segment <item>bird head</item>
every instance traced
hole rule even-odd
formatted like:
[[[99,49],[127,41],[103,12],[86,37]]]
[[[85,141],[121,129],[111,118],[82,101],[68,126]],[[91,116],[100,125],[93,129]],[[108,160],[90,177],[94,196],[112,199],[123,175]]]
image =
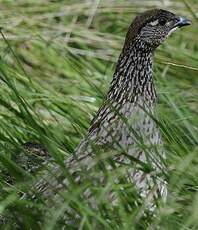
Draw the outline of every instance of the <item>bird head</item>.
[[[154,49],[156,48],[174,31],[179,27],[181,27],[186,26],[191,24],[191,21],[184,17],[178,16],[168,11],[160,9],[155,9],[144,12],[143,14],[136,16],[136,17],[130,26],[127,34],[125,42],[124,49],[128,48],[132,43],[133,45],[134,40],[139,42],[141,46],[151,47],[149,48]]]

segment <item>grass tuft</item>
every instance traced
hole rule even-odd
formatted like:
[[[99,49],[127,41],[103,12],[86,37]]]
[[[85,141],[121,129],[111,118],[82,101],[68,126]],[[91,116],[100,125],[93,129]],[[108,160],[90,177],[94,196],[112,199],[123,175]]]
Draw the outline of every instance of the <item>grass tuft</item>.
[[[0,25],[1,29],[0,44],[0,177],[0,221],[4,222],[1,229],[56,229],[61,226],[60,217],[71,206],[82,218],[74,223],[70,223],[63,229],[76,229],[76,224],[82,229],[94,229],[99,226],[103,229],[147,229],[148,225],[153,229],[198,229],[198,204],[197,111],[197,81],[198,65],[197,16],[198,6],[197,1],[131,1],[127,0],[113,1],[78,1],[23,0],[19,1],[1,1]],[[43,169],[47,168],[50,172],[50,166],[42,165],[43,159],[34,154],[33,161],[40,163],[40,167],[31,172],[27,166],[27,153],[23,153],[21,148],[22,144],[28,141],[35,141],[46,146],[50,154],[50,161],[63,167],[64,172],[63,159],[71,154],[85,133],[93,116],[103,99],[112,77],[116,61],[119,55],[127,28],[135,15],[147,9],[159,7],[167,9],[188,17],[192,19],[193,24],[184,30],[178,31],[157,50],[155,61],[154,72],[159,98],[160,128],[164,139],[167,155],[169,196],[166,204],[160,204],[155,217],[141,215],[141,206],[137,208],[134,203],[138,196],[133,187],[123,181],[119,184],[113,184],[113,175],[107,175],[110,181],[104,188],[99,182],[91,189],[98,199],[99,208],[97,212],[86,203],[80,196],[84,188],[73,183],[70,189],[64,191],[61,195],[64,200],[60,205],[58,209],[52,206],[46,215],[42,215],[45,208],[44,201],[40,198],[37,203],[30,199],[21,199],[21,196],[31,188],[32,182],[42,176]],[[111,203],[105,198],[112,185],[120,198],[118,207],[113,209]],[[122,175],[122,168],[114,173]],[[90,182],[88,177],[86,187]]]

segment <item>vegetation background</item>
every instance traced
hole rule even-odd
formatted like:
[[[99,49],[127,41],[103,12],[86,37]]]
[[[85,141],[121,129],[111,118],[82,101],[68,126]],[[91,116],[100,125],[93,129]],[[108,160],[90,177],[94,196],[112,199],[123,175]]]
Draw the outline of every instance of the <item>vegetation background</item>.
[[[193,25],[177,31],[157,50],[155,61],[154,73],[159,99],[160,122],[168,157],[167,162],[169,170],[169,195],[167,203],[158,210],[155,218],[140,221],[137,217],[138,210],[130,212],[126,211],[121,204],[115,219],[113,212],[108,211],[108,219],[100,209],[97,213],[83,205],[83,201],[77,200],[77,208],[83,217],[79,229],[93,229],[92,221],[95,217],[100,223],[103,229],[147,229],[146,221],[150,223],[153,230],[158,226],[162,229],[198,229],[198,165],[197,130],[197,99],[198,47],[197,25],[198,19],[198,0],[173,0],[143,0],[139,1],[133,0],[51,0],[0,0],[0,6],[0,133],[0,215],[5,215],[11,219],[0,227],[4,229],[16,229],[15,220],[22,222],[20,229],[56,229],[56,223],[58,218],[63,212],[68,200],[57,210],[52,209],[51,218],[42,219],[40,225],[36,224],[35,210],[39,205],[33,202],[20,199],[20,193],[30,188],[29,180],[38,170],[37,166],[34,172],[29,172],[27,164],[29,160],[21,156],[19,150],[26,141],[33,140],[44,144],[57,163],[61,164],[63,157],[72,153],[89,126],[90,121],[103,99],[113,75],[115,64],[121,50],[127,28],[136,14],[151,8],[163,8],[192,19]],[[111,204],[106,203],[106,208],[111,209]],[[76,200],[75,192],[71,199]],[[74,229],[68,226],[64,229]],[[39,207],[42,209],[42,202]]]

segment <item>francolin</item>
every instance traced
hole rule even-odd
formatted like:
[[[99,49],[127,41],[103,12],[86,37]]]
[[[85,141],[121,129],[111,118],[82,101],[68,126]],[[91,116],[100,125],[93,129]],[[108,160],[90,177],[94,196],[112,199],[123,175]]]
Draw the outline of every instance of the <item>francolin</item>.
[[[148,205],[153,206],[153,200],[160,197],[165,201],[167,194],[167,183],[165,177],[166,168],[164,162],[166,155],[162,145],[162,140],[156,120],[156,114],[155,110],[157,99],[152,70],[154,55],[156,48],[165,41],[168,36],[179,27],[190,25],[190,21],[184,17],[180,17],[168,11],[160,9],[153,9],[145,12],[135,17],[128,30],[122,51],[118,60],[110,87],[105,100],[99,109],[92,122],[87,134],[78,146],[72,156],[65,160],[65,166],[69,173],[74,176],[75,183],[81,183],[86,176],[92,171],[98,163],[106,159],[111,159],[109,164],[104,163],[106,170],[112,170],[125,164],[126,168],[124,175],[127,181],[134,184],[143,200],[145,198]],[[60,184],[60,178],[64,178],[60,167],[56,166],[51,173],[43,176],[43,179],[36,184],[37,189],[48,198],[54,196],[56,192],[69,183],[67,179],[63,179]],[[105,180],[102,172],[98,174],[102,184]],[[115,180],[115,184],[118,180],[119,174]],[[87,190],[87,197],[91,193]],[[102,171],[105,167],[100,167]]]

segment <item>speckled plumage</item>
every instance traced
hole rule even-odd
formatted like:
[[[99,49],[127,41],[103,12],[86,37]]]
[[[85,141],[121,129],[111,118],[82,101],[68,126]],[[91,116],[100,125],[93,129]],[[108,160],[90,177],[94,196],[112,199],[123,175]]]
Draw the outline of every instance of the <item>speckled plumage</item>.
[[[153,80],[152,71],[153,58],[155,49],[163,42],[176,27],[180,27],[189,24],[189,21],[182,21],[181,18],[167,11],[161,10],[151,10],[135,18],[128,30],[123,49],[117,63],[116,69],[106,98],[92,122],[87,134],[78,146],[72,156],[65,160],[66,169],[75,177],[74,179],[78,182],[82,180],[80,172],[88,173],[99,160],[110,157],[114,162],[114,166],[119,167],[123,164],[128,165],[125,174],[125,178],[130,182],[134,183],[142,198],[146,198],[149,205],[153,206],[153,202],[154,198],[161,197],[165,200],[167,192],[166,183],[163,175],[166,169],[164,164],[165,154],[163,150],[161,137],[155,120],[156,94]],[[68,179],[63,179],[61,184],[59,178],[63,177],[61,168],[57,165],[52,171],[55,177],[47,175],[40,181],[36,185],[37,190],[43,193],[46,199],[55,195],[57,190],[69,185]],[[146,171],[141,165],[151,165],[151,171]],[[110,164],[106,169],[113,170]],[[100,172],[101,181],[105,180]]]
[[[121,153],[124,151],[127,155],[132,156],[144,163],[150,162],[155,172],[152,174],[136,168],[141,165],[137,165],[126,171],[126,177],[135,184],[140,191],[141,196],[146,197],[153,188],[154,190],[152,195],[158,196],[160,193],[165,199],[166,195],[166,181],[157,175],[165,168],[163,160],[165,156],[160,147],[162,143],[160,134],[156,124],[152,118],[156,102],[156,94],[152,74],[153,50],[142,44],[138,37],[126,51],[122,53],[118,61],[115,73],[106,100],[99,110],[97,114],[93,120],[87,136],[81,142],[77,148],[74,156],[70,158],[68,166],[76,170],[79,166],[85,170],[93,164],[94,160],[94,150],[92,146],[96,147],[116,150]],[[126,155],[118,154],[113,157],[116,161],[118,166],[124,163],[128,164],[132,163]],[[145,151],[142,146],[139,142],[139,138],[144,145]]]

